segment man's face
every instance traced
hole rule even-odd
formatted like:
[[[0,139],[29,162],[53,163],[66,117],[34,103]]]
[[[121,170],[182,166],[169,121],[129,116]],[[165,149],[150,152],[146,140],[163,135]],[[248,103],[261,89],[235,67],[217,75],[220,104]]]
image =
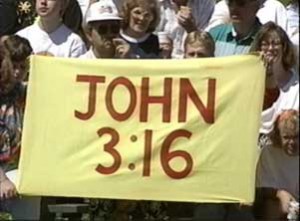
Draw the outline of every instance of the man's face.
[[[94,48],[100,54],[105,53],[103,54],[108,54],[112,55],[108,57],[114,58],[115,53],[115,46],[113,40],[119,36],[120,28],[120,22],[118,21],[97,21],[91,23],[90,41],[91,41]]]
[[[62,5],[63,5],[62,2],[64,0],[36,0],[36,10],[38,15],[43,18],[47,18],[51,19],[52,18],[56,18],[61,17]]]
[[[204,45],[200,43],[190,45],[189,43],[186,47],[185,52],[185,58],[200,58],[213,57],[213,53],[209,50],[210,49],[204,46]]]
[[[226,0],[229,10],[232,23],[239,24],[247,24],[255,19],[256,17],[257,12],[259,8],[259,1],[257,0]]]

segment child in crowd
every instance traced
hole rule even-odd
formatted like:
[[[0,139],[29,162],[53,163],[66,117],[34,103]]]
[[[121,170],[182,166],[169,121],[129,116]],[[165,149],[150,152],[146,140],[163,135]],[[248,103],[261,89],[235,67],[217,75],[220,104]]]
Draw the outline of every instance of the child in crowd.
[[[299,201],[299,111],[295,110],[284,110],[278,117],[275,123],[273,131],[268,136],[268,142],[266,142],[261,146],[263,147],[261,157],[258,165],[257,178],[257,186],[258,186],[255,209],[257,218],[267,220],[277,220],[286,219],[291,202]]]
[[[214,57],[215,45],[214,41],[210,34],[207,32],[196,31],[188,34],[184,45],[185,50],[184,57],[187,58],[197,58]]]
[[[69,1],[67,0],[54,1],[50,0],[36,0],[36,10],[39,17],[40,17],[38,21],[32,25],[22,30],[17,33],[18,35],[27,39],[30,43],[32,47],[35,54],[40,53],[50,53],[58,57],[78,57],[86,52],[85,44],[79,36],[71,31],[69,28],[62,23],[62,17],[64,13]]]

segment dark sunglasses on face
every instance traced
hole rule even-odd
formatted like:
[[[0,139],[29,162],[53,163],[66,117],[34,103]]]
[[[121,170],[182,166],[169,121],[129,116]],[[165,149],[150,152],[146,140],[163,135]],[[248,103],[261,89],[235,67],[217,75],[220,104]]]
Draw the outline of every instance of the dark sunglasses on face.
[[[97,26],[93,26],[94,29],[96,29],[97,33],[101,35],[105,35],[110,34],[118,35],[120,31],[120,25],[114,24],[104,24]]]
[[[248,4],[252,2],[258,1],[256,0],[226,0],[226,2],[228,6],[232,6],[234,4],[239,7],[244,7]]]

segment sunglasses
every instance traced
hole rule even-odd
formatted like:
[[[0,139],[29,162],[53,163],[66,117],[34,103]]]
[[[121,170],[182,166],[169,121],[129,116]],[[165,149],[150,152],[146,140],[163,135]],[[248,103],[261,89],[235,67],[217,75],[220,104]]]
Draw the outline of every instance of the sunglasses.
[[[97,25],[92,26],[97,32],[98,34],[103,35],[113,34],[114,35],[118,35],[120,31],[120,25],[114,24],[103,24],[96,26]]]
[[[226,2],[228,6],[232,6],[234,4],[239,7],[245,7],[247,4],[252,3],[258,1],[256,0],[226,0]]]

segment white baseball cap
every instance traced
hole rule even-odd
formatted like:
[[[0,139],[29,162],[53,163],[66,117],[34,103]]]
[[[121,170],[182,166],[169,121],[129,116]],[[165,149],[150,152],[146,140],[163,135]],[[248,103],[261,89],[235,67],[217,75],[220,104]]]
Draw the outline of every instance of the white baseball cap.
[[[86,23],[92,22],[94,21],[98,21],[117,20],[122,20],[122,19],[119,15],[118,10],[116,6],[112,0],[101,0],[92,4],[91,4],[87,12],[86,17]]]

